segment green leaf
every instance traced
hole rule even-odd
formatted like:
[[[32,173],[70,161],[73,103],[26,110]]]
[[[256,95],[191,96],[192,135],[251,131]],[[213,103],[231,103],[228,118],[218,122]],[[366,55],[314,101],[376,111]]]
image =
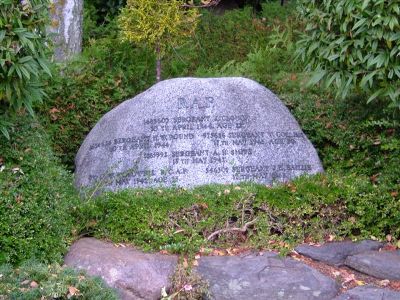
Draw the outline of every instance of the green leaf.
[[[6,127],[5,126],[1,126],[0,124],[0,130],[4,136],[7,140],[10,140],[10,136],[8,131]]]
[[[368,104],[374,100],[375,99],[382,94],[382,90],[380,89],[379,89],[368,98],[367,103]]]
[[[37,58],[37,60],[39,64],[42,68],[45,73],[46,73],[51,77],[52,75],[50,70],[48,66],[48,61],[44,59],[40,58]]]
[[[4,30],[0,30],[0,42],[2,42],[6,34],[6,31]]]
[[[379,70],[374,70],[376,71],[371,72],[367,75],[363,77],[360,83],[360,85],[362,88],[366,88],[367,87],[367,83],[369,83],[371,87],[372,86],[372,82],[371,81],[373,77],[374,76],[375,76],[378,71]]]
[[[307,84],[307,86],[315,85],[317,83],[325,76],[327,72],[323,70],[318,70],[320,71],[315,71],[310,79]]]
[[[24,57],[23,57],[19,59],[19,63],[22,64],[27,62],[33,59],[33,57],[31,56],[26,56]]]

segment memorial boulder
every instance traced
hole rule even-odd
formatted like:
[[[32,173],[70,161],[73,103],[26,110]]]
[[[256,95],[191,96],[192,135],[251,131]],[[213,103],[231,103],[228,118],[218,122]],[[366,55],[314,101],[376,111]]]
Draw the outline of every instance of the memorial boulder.
[[[80,148],[76,158],[75,183],[78,189],[96,186],[106,190],[117,190],[127,188],[160,187],[186,187],[214,183],[234,183],[249,181],[264,184],[272,184],[276,182],[286,182],[303,174],[315,174],[323,171],[317,152],[285,105],[269,90],[254,81],[243,78],[178,78],[160,82],[149,89],[133,98],[122,103],[103,116],[87,136]]]

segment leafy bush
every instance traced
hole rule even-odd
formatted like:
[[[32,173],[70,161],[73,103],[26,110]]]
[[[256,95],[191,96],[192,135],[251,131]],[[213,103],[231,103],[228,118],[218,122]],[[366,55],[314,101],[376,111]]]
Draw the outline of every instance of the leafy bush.
[[[30,300],[43,299],[41,300],[62,299],[113,300],[118,299],[116,292],[105,285],[100,278],[95,278],[87,277],[85,273],[81,272],[77,273],[71,269],[62,267],[57,264],[46,265],[33,261],[26,261],[19,268],[13,269],[11,265],[0,265],[0,299],[13,299]]]
[[[15,112],[22,108],[26,108],[33,116],[33,111],[32,107],[33,103],[41,101],[44,95],[40,82],[43,72],[51,75],[46,58],[46,53],[49,42],[46,35],[45,28],[48,21],[47,17],[48,11],[48,0],[22,1],[2,0],[1,4],[0,21],[0,48],[1,52],[0,61],[0,115],[9,112]],[[5,122],[0,122],[0,128],[4,135],[8,136]]]
[[[154,83],[155,79],[151,71],[154,67],[154,57],[151,52],[145,49],[133,48],[129,43],[122,43],[116,38],[93,40],[91,46],[87,48],[80,59],[69,64],[62,72],[63,76],[55,76],[46,83],[46,91],[49,96],[49,100],[39,107],[41,118],[45,129],[50,137],[55,153],[68,168],[73,169],[75,156],[85,136],[101,117],[111,109],[123,101],[146,89]]]
[[[387,98],[391,100],[391,106],[400,108],[400,3],[396,1],[374,0],[340,0],[336,1],[328,0],[303,0],[301,4],[301,16],[306,23],[305,34],[298,44],[299,48],[299,55],[308,65],[308,69],[315,71],[310,83],[316,83],[321,81],[327,86],[334,85],[337,89],[337,97],[345,98],[351,91],[365,91],[369,96],[367,103],[377,98]]]
[[[17,264],[24,260],[34,257],[41,261],[60,261],[73,235],[74,224],[71,213],[80,201],[77,196],[72,185],[72,176],[61,167],[51,151],[48,139],[40,126],[37,122],[18,122],[14,119],[16,135],[8,142],[3,139],[0,143],[0,250],[0,263],[8,263]],[[25,119],[25,116],[19,116],[20,119]]]
[[[331,234],[342,237],[346,236],[364,238],[373,235],[379,238],[384,238],[386,234],[391,234],[395,238],[400,238],[398,211],[400,204],[399,199],[392,195],[389,188],[377,189],[371,185],[368,178],[336,173],[330,173],[309,178],[305,177],[299,178],[289,184],[284,184],[271,188],[260,185],[249,184],[199,187],[191,190],[177,189],[137,190],[128,190],[115,193],[108,193],[95,199],[90,199],[76,210],[76,223],[81,226],[79,231],[99,238],[110,239],[116,242],[125,241],[147,250],[164,250],[177,253],[194,253],[202,247],[219,247],[240,246],[289,248],[305,239],[322,240],[324,236]],[[244,224],[256,220],[255,224],[244,234],[229,232],[220,235],[210,243],[207,239],[216,230],[233,227],[242,228]],[[270,245],[270,240],[283,242]]]
[[[118,21],[121,32],[122,40],[134,43],[143,43],[155,52],[157,63],[156,65],[157,81],[161,81],[161,60],[165,55],[166,51],[183,43],[184,39],[192,36],[196,28],[199,15],[196,9],[188,8],[183,7],[184,1],[180,0],[143,0],[139,1],[131,0],[127,0],[127,5],[121,11]]]

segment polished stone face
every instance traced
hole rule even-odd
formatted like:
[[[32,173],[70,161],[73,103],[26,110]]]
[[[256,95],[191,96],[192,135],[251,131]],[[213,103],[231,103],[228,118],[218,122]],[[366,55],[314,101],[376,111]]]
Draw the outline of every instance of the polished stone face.
[[[76,184],[78,188],[93,186],[100,186],[107,190],[144,187],[168,187],[172,186],[187,187],[212,183],[234,183],[249,181],[270,185],[276,182],[286,182],[302,174],[312,174],[324,172],[316,151],[284,104],[270,91],[254,81],[243,78],[178,78],[160,82],[141,94],[124,102],[102,117],[85,139],[76,157]]]

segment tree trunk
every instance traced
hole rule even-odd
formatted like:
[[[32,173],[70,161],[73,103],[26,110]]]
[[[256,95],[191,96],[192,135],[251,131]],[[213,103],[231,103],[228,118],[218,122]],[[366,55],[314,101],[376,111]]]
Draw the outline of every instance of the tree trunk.
[[[156,48],[156,81],[159,82],[161,81],[161,59],[160,48],[158,45]]]
[[[82,49],[82,34],[83,12],[83,0],[51,0],[50,14],[51,16],[51,24],[48,29],[53,36],[52,37],[54,44],[54,59],[57,61],[65,61],[75,55],[80,53]]]

